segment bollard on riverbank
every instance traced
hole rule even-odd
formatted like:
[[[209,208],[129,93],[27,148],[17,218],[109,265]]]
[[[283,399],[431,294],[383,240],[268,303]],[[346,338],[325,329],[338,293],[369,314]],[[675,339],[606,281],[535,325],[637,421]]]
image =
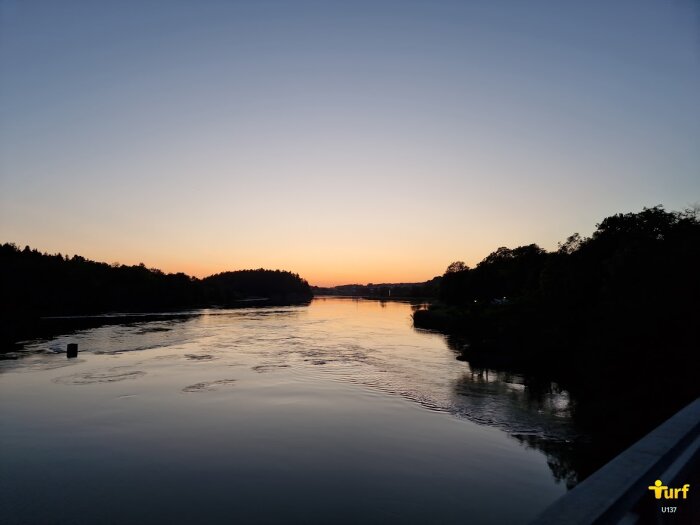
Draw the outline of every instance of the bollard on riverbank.
[[[76,343],[69,343],[67,346],[67,358],[76,358],[78,354],[78,344]]]

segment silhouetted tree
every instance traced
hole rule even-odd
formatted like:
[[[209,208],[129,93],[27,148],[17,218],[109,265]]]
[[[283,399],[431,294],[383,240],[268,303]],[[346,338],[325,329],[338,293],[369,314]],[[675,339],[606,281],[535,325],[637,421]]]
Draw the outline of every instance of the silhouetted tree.
[[[603,219],[588,239],[574,233],[552,254],[535,245],[498,249],[473,268],[444,273],[440,295],[442,303],[414,314],[415,325],[459,332],[470,341],[469,351],[498,362],[527,369],[534,374],[549,374],[565,385],[573,397],[576,421],[596,435],[602,458],[611,456],[700,394],[700,386],[693,374],[700,345],[700,227],[697,209],[671,213],[658,206],[635,213],[617,214]]]
[[[78,255],[64,258],[61,254],[47,255],[27,246],[21,250],[13,243],[0,244],[0,313],[5,320],[0,340],[12,339],[17,332],[13,327],[40,316],[90,314],[109,312],[130,312],[163,311],[221,304],[231,304],[237,300],[253,297],[266,298],[268,302],[285,303],[307,301],[313,296],[308,283],[296,274],[277,270],[247,270],[220,274],[201,280],[181,273],[166,274],[160,270],[147,268],[143,263],[132,266],[95,262]]]
[[[445,273],[455,273],[463,271],[469,270],[469,267],[462,261],[457,261],[450,263],[447,268]]]

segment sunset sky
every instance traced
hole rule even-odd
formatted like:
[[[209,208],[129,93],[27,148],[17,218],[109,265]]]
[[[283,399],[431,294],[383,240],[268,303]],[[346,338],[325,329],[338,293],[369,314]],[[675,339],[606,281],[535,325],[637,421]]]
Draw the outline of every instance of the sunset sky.
[[[550,250],[574,231],[586,235],[607,215],[659,204],[675,211],[700,203],[700,3],[693,1],[368,1],[105,1],[0,1],[0,241],[109,262],[134,263],[202,276],[225,270],[265,267],[296,271],[313,284],[423,281],[441,273],[452,260],[464,260],[472,266],[497,247],[536,243]]]

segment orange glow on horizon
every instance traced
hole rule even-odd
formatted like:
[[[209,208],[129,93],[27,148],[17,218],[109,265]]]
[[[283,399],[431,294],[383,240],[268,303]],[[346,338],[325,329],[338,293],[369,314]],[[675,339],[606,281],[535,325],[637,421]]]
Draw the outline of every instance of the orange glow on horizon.
[[[350,284],[421,283],[443,274],[450,262],[462,260],[472,267],[500,246],[514,247],[538,241],[524,226],[517,230],[475,228],[456,235],[438,237],[418,231],[415,239],[405,235],[385,235],[379,229],[366,234],[341,231],[324,235],[306,228],[307,235],[296,234],[292,237],[271,234],[247,237],[236,234],[229,238],[219,238],[210,231],[184,227],[153,237],[154,232],[120,229],[103,236],[87,223],[78,237],[75,231],[47,231],[40,234],[29,234],[3,240],[51,254],[79,255],[91,260],[111,264],[137,265],[142,263],[147,267],[170,273],[182,273],[200,278],[227,271],[262,268],[289,271],[299,275],[312,285],[326,287]],[[320,219],[313,226],[327,232],[324,220]],[[539,242],[544,249],[553,249],[557,244]]]
[[[161,270],[166,273],[184,273],[201,279],[221,272],[260,268],[289,271],[298,274],[313,286],[328,287],[351,284],[412,283],[424,282],[442,274],[447,266],[453,260],[438,261],[407,257],[403,263],[398,255],[397,258],[361,257],[356,253],[350,265],[332,257],[324,257],[313,261],[299,255],[287,254],[269,258],[257,257],[226,257],[221,253],[213,254],[206,262],[199,254],[183,255],[176,257],[169,256],[166,250],[144,250],[143,255],[133,253],[117,255],[118,249],[114,246],[100,246],[96,244],[89,248],[84,249],[54,240],[44,239],[44,242],[33,242],[1,241],[13,242],[21,248],[28,245],[32,249],[36,249],[43,253],[54,254],[60,253],[66,256],[78,255],[90,260],[110,264],[120,264],[129,266],[143,264],[148,268]],[[430,259],[439,259],[435,255]]]
[[[291,266],[263,264],[242,266],[238,267],[192,263],[181,265],[164,264],[160,267],[154,265],[153,268],[158,268],[167,273],[176,273],[181,272],[199,278],[203,278],[221,272],[260,268],[290,271],[298,274],[308,282],[311,286],[328,287],[351,284],[412,283],[419,283],[427,281],[443,273],[445,269],[437,269],[432,273],[428,270],[409,270],[393,272],[387,269],[379,268],[374,271],[369,271],[365,273],[354,273],[346,271],[339,271],[333,272],[328,270],[318,269],[306,272]]]
[[[700,72],[696,49],[698,31],[694,9],[658,1],[631,16],[614,2],[580,6],[575,13],[545,6],[535,15],[520,1],[505,10],[496,2],[405,2],[400,10],[381,5],[306,7],[288,1],[258,8],[255,2],[179,2],[176,9],[165,2],[145,2],[142,9],[106,8],[75,2],[57,18],[56,2],[6,2],[1,10],[0,240],[50,253],[77,254],[91,260],[149,267],[199,277],[237,269],[263,268],[293,271],[314,285],[423,282],[443,273],[451,262],[463,261],[472,267],[495,250],[533,244],[550,251],[574,232],[587,236],[603,218],[661,204],[668,210],[685,210],[700,195],[697,94]]]

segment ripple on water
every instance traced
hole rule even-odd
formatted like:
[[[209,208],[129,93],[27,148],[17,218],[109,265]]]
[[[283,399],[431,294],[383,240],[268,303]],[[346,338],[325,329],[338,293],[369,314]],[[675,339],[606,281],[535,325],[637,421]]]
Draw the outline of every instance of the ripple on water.
[[[198,383],[188,386],[182,389],[182,392],[188,393],[197,392],[212,391],[224,386],[229,386],[233,385],[236,381],[236,379],[221,379],[223,380],[218,380]]]
[[[173,327],[167,327],[157,326],[155,327],[148,327],[142,328],[134,332],[136,334],[140,335],[152,333],[165,332],[172,330]]]
[[[285,368],[289,368],[291,366],[288,364],[264,364],[262,365],[253,366],[252,369],[257,372],[262,373],[273,371],[279,369]]]
[[[165,355],[162,355],[153,357],[150,359],[159,361],[162,360],[172,360],[179,359],[181,356],[178,354],[169,354]]]
[[[55,378],[54,382],[62,384],[79,385],[105,383],[110,383],[132,379],[144,376],[147,372],[136,370],[124,370],[123,367],[115,367],[102,371],[92,371]]]
[[[155,343],[138,346],[129,347],[122,347],[117,349],[111,350],[94,350],[93,353],[97,355],[120,355],[124,353],[131,352],[137,352],[161,348],[163,344]]]
[[[16,371],[23,372],[28,372],[58,369],[71,366],[85,362],[86,360],[77,358],[68,359],[64,358],[60,358],[34,361],[24,361],[21,368],[17,367]]]
[[[193,361],[210,361],[219,359],[220,358],[210,354],[185,354],[185,358],[188,360]]]

